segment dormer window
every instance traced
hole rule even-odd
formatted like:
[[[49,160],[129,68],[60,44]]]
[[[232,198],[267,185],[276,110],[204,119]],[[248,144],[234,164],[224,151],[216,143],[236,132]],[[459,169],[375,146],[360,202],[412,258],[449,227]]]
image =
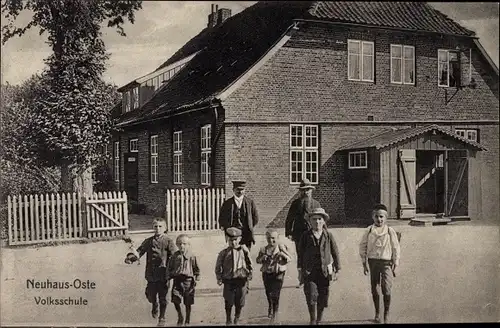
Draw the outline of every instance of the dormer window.
[[[130,92],[126,91],[127,92],[123,92],[122,97],[123,112],[129,112],[131,108],[130,96]]]
[[[461,79],[460,68],[460,57],[457,51],[442,50],[438,50],[438,86],[449,87],[459,87]]]

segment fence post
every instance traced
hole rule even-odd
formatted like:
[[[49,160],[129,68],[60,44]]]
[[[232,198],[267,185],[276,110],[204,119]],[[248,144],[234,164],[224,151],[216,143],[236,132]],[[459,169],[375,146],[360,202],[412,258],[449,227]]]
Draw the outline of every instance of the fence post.
[[[9,243],[12,243],[12,207],[11,198],[10,194],[7,198],[8,208],[7,221],[8,219],[8,233]]]
[[[171,216],[171,209],[170,211],[171,203],[171,196],[170,192],[171,192],[168,188],[166,191],[166,209],[165,209],[167,225],[167,230],[168,232],[172,231]]]
[[[124,201],[125,201],[123,204],[123,217],[125,228],[126,226],[125,233],[127,233],[129,229],[128,211],[127,204],[128,204],[127,201],[128,197],[125,191],[122,192],[122,193]]]

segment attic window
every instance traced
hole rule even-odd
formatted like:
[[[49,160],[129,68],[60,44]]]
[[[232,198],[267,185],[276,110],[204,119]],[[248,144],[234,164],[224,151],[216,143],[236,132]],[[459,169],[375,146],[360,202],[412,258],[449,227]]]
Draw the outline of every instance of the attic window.
[[[449,87],[459,87],[461,79],[460,59],[459,52],[455,51],[443,50],[438,50],[438,86]]]

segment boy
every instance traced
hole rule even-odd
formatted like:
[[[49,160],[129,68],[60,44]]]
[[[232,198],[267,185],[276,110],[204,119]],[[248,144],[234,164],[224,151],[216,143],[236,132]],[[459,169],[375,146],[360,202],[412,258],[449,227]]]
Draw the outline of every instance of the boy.
[[[276,230],[271,229],[266,232],[267,246],[261,248],[257,257],[256,262],[262,264],[261,271],[268,303],[268,316],[273,324],[276,318],[279,306],[279,300],[284,278],[285,272],[287,268],[285,265],[291,261],[291,256],[288,251],[286,245],[278,243],[279,234]]]
[[[242,233],[240,229],[232,227],[226,229],[228,243],[228,247],[222,250],[218,255],[215,268],[215,273],[218,286],[224,284],[223,295],[225,303],[226,319],[226,324],[229,325],[232,323],[237,324],[241,315],[241,311],[245,304],[245,298],[248,291],[248,281],[252,279],[253,267],[248,248],[244,245],[240,245],[241,237]],[[234,321],[231,320],[231,314],[233,305],[235,309]]]
[[[387,210],[386,206],[382,204],[374,205],[372,212],[372,218],[375,223],[366,229],[361,240],[359,252],[362,260],[363,271],[366,276],[370,271],[370,276],[372,297],[375,308],[375,322],[380,323],[380,317],[379,294],[377,290],[377,285],[381,285],[384,305],[384,322],[389,323],[389,313],[391,297],[391,290],[393,277],[391,275],[391,271],[394,276],[399,265],[400,255],[400,245],[396,233],[393,228],[386,226]]]
[[[171,300],[174,305],[178,315],[177,325],[190,324],[191,307],[194,303],[194,300],[196,281],[199,281],[200,271],[196,256],[193,255],[189,249],[189,236],[182,234],[177,237],[176,242],[178,250],[173,254],[168,263],[167,268],[167,279],[173,279],[172,296]],[[186,308],[185,322],[181,306],[182,300]]]
[[[175,250],[174,242],[166,235],[166,222],[161,218],[153,218],[153,225],[154,235],[144,240],[136,252],[128,253],[125,262],[129,264],[135,262],[146,253],[147,254],[145,270],[145,277],[147,281],[147,286],[145,292],[146,298],[152,305],[152,315],[154,319],[158,316],[158,302],[159,304],[159,310],[158,325],[162,327],[165,323],[165,317],[167,302],[166,298],[169,286],[166,271],[166,265]]]
[[[330,218],[323,208],[316,208],[309,212],[308,217],[311,227],[308,231],[304,232],[299,242],[298,263],[299,279],[300,283],[304,285],[304,292],[310,317],[310,324],[315,325],[321,322],[324,309],[328,306],[330,280],[337,280],[337,275],[340,270],[339,252],[333,235],[325,227],[325,222]]]

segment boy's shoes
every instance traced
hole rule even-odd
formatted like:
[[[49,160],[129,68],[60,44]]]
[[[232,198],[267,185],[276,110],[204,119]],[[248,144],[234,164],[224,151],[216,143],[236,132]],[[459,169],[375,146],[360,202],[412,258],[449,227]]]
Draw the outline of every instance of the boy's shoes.
[[[183,318],[179,318],[177,322],[177,326],[183,326],[184,322],[184,319]]]
[[[384,316],[384,323],[390,323],[389,315],[387,314],[385,315]]]
[[[380,315],[378,314],[376,314],[374,320],[375,323],[381,323]]]
[[[317,321],[315,320],[311,320],[310,323],[310,325],[317,325]]]
[[[226,320],[226,325],[232,325],[232,321],[229,319],[230,320]]]
[[[233,322],[235,326],[236,325],[237,325],[239,321],[239,317],[235,317]]]
[[[273,316],[273,310],[271,305],[269,305],[268,312],[268,318],[272,318]]]
[[[164,327],[166,323],[166,322],[164,318],[160,318],[158,321],[158,325],[156,326],[160,327]]]

